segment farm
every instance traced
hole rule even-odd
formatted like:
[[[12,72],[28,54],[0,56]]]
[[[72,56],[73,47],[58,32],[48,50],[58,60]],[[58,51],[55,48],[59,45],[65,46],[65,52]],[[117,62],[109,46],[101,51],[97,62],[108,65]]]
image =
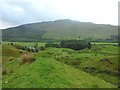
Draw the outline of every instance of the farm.
[[[36,52],[31,52],[24,49],[17,48],[9,42],[3,42],[2,49],[3,47],[2,53],[3,58],[2,56],[3,70],[2,72],[3,76],[3,80],[2,82],[3,88],[35,88],[33,87],[40,88],[90,88],[113,88],[118,87],[118,75],[120,74],[118,66],[118,52],[119,48],[116,43],[102,43],[92,42],[91,48],[85,48],[80,50],[76,50],[68,48],[45,47],[45,45],[47,43],[37,42],[12,42],[14,44],[21,46],[33,46],[38,45],[36,46],[40,49]],[[32,56],[29,54],[33,54],[32,61],[26,61],[24,63],[20,64],[20,59],[23,58],[27,58],[26,60]],[[45,49],[41,49],[41,47],[44,47],[44,48]],[[26,55],[22,56],[22,55],[26,53]]]

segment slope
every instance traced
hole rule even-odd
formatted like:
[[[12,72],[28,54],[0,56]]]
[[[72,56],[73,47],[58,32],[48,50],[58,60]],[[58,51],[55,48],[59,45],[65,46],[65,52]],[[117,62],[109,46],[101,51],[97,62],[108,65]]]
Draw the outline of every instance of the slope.
[[[90,49],[87,48],[82,50],[76,51],[71,49],[65,48],[48,48],[44,51],[43,52],[39,52],[39,56],[44,57],[50,58],[54,58],[55,60],[71,66],[86,72],[93,75],[97,76],[104,80],[117,86],[118,84],[118,73],[119,75],[118,66],[118,58],[119,52],[118,54],[118,49],[120,49],[118,46],[115,46],[111,44],[110,46],[110,44],[104,45],[105,44],[99,45],[99,44],[97,45],[92,45],[92,48]]]
[[[57,38],[68,39],[80,37],[87,38],[96,38],[103,39],[110,38],[111,35],[117,35],[118,33],[118,31],[117,26],[108,25],[98,24],[91,23],[85,22],[71,21],[73,20],[64,19],[66,20],[62,20],[50,21],[46,22],[34,23],[23,25],[17,26],[19,27],[14,27],[6,29],[4,29],[2,33],[3,35],[3,40],[24,40],[22,41],[27,40],[39,40],[41,38]]]
[[[4,76],[3,77],[3,88],[37,88],[71,88],[98,88],[103,87],[105,88],[116,87],[112,85],[108,83],[107,83],[103,80],[96,77],[91,76],[88,74],[76,69],[66,65],[60,63],[54,60],[43,58],[37,58],[37,61],[30,65],[27,64],[19,66],[19,65],[17,61],[13,61],[8,64],[7,63],[7,67],[9,67],[9,69],[13,70],[13,73],[10,73]],[[4,83],[7,82],[9,83]]]
[[[59,62],[51,58],[42,57],[37,54],[36,57],[36,61],[31,64],[27,64],[19,65],[19,61],[17,57],[12,60],[13,61],[8,61],[4,63],[3,62],[3,66],[7,73],[3,77],[3,88],[114,88],[115,86],[106,82],[103,80],[99,78],[95,77],[80,70],[76,69],[72,67]],[[12,47],[11,47],[11,49],[16,49]],[[7,50],[5,49],[3,48],[3,50]],[[3,57],[5,56],[4,54]],[[14,50],[13,51],[14,53]]]

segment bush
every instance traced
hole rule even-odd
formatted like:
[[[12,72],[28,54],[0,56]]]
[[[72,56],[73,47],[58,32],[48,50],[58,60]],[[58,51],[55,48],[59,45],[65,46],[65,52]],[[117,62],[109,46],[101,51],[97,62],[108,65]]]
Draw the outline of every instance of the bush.
[[[60,48],[60,45],[55,43],[49,43],[51,42],[47,43],[46,43],[45,47],[51,47]]]
[[[7,73],[8,72],[4,69],[2,69],[2,75],[6,75]]]
[[[90,49],[92,46],[93,45],[89,42],[88,41],[87,47]]]
[[[40,51],[36,48],[35,51],[36,52]]]
[[[35,57],[34,54],[30,53],[25,53],[21,55],[20,60],[20,64],[29,63],[33,63],[31,62],[35,61]]]
[[[16,48],[19,49],[25,50],[25,47],[19,45],[15,45]]]
[[[45,46],[44,48],[42,45],[41,50],[45,50]]]
[[[10,61],[15,60],[13,59],[15,58],[11,57],[7,60]]]

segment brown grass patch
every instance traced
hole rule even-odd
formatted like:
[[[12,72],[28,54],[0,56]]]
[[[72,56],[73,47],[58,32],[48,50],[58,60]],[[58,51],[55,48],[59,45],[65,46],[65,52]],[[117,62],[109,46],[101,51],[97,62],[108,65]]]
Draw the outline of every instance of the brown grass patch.
[[[29,63],[29,64],[33,62],[34,60],[35,62],[35,55],[32,53],[25,53],[21,55],[20,60],[20,64]]]

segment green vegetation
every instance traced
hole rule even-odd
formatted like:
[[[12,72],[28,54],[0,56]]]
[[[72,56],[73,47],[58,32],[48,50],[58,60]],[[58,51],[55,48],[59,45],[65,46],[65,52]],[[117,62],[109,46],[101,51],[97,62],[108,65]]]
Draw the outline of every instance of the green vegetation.
[[[46,43],[45,46],[45,47],[49,47],[62,48],[69,48],[75,50],[80,50],[85,48],[89,48],[90,50],[91,46],[91,43],[85,40],[62,40],[62,41],[57,43],[51,42]]]
[[[2,84],[3,88],[117,88],[120,83],[120,79],[118,82],[118,75],[120,75],[120,69],[118,66],[118,54],[119,56],[118,50],[120,50],[120,44],[118,44],[118,38],[120,38],[118,34],[118,28],[117,26],[98,24],[89,23],[73,21],[66,19],[64,20],[60,20],[45,22],[35,23],[23,25],[2,30],[1,34],[2,32],[3,46],[0,41],[0,46],[2,46],[2,54],[0,57],[2,57],[2,70],[1,69],[3,77],[2,80]]]
[[[56,38],[63,39],[74,39],[79,37],[84,38],[90,38],[94,40],[95,39],[115,39],[117,38],[113,38],[118,34],[118,28],[117,26],[107,25],[98,24],[88,23],[80,22],[69,20],[57,20],[55,21],[43,22],[39,23],[35,23],[31,24],[23,25],[16,27],[6,29],[2,30],[2,36],[3,40],[12,41],[40,41],[52,38],[53,39],[58,39]]]
[[[72,66],[76,68],[84,71],[91,74],[96,76],[96,75],[105,80],[116,85],[118,84],[118,78],[117,76],[119,72],[118,71],[118,48],[117,46],[109,45],[95,45],[94,47],[93,45],[91,49],[86,49],[78,51],[76,51],[68,49],[50,48],[47,50],[42,54],[42,52],[38,55],[43,55],[43,57],[52,57],[56,60],[60,62],[62,62],[68,65]],[[107,75],[107,79],[106,77]],[[110,78],[112,79],[109,79]]]
[[[3,68],[4,72],[2,84],[4,89],[5,88],[113,88],[117,87],[118,81],[117,75],[115,74],[118,74],[118,66],[117,68],[118,62],[118,54],[117,50],[120,48],[111,44],[101,44],[103,45],[98,44],[92,45],[91,49],[88,49],[88,48],[77,51],[71,49],[65,48],[57,48],[49,47],[44,50],[37,52],[34,53],[36,58],[36,60],[30,64],[26,63],[21,65],[19,65],[20,61],[20,56],[24,53],[29,52],[24,50],[18,49],[11,45],[8,45],[8,42],[4,42],[6,43],[3,43]],[[14,42],[22,46],[26,45],[34,45],[34,43],[32,42]],[[44,43],[38,43],[38,47],[44,46],[46,44]]]
[[[53,47],[60,48],[62,46],[60,44],[56,43],[48,42],[50,43],[46,43],[45,46],[46,47]]]
[[[68,40],[66,41],[67,40],[61,42],[61,47],[64,48],[68,48],[76,50],[81,50],[82,49],[89,48],[90,50],[91,46],[91,43],[87,41],[83,40]]]

